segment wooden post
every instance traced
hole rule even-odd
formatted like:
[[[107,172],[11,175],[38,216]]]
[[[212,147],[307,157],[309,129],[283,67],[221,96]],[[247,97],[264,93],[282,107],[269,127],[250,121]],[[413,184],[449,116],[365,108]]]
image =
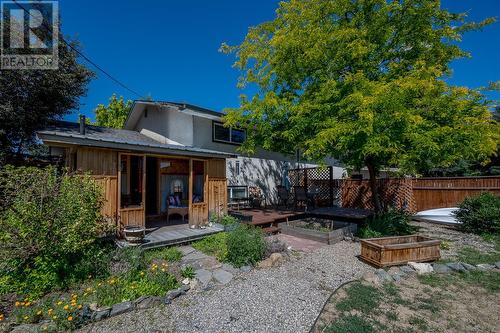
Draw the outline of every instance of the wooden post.
[[[333,167],[331,166],[329,166],[329,189],[330,203],[330,207],[333,207],[334,205],[334,198],[333,181]]]
[[[142,184],[142,204],[141,204],[143,211],[143,218],[144,224],[143,226],[145,229],[146,225],[146,179],[146,157],[144,154],[143,158],[143,162],[142,169],[143,167]]]
[[[193,192],[192,194],[193,178],[193,160],[189,158],[189,168],[188,195],[188,201],[189,221],[188,220],[190,226],[196,225],[195,224],[193,212],[192,198]]]

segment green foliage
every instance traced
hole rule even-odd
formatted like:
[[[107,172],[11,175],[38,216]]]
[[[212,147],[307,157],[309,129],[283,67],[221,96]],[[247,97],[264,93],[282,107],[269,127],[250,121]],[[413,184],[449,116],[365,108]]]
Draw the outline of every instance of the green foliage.
[[[340,311],[349,311],[356,310],[362,313],[367,314],[371,312],[377,308],[382,298],[382,293],[375,287],[362,284],[363,283],[356,282],[351,285],[346,289],[347,297],[336,304],[336,308]]]
[[[104,127],[117,128],[123,128],[124,124],[129,112],[133,102],[129,100],[125,102],[123,96],[117,98],[115,93],[110,97],[108,105],[99,104],[94,111],[95,112],[96,120],[95,125]]]
[[[459,206],[459,210],[454,213],[457,219],[461,224],[460,226],[463,231],[481,234],[485,233],[500,234],[500,196],[498,196],[488,192],[482,192],[479,196],[473,197],[467,197]]]
[[[190,279],[194,278],[196,274],[195,273],[194,268],[191,266],[185,266],[181,271],[181,276],[185,278],[190,278]]]
[[[483,288],[488,291],[497,293],[500,292],[500,273],[493,271],[485,271],[475,270],[473,271],[469,271],[465,273],[447,274],[439,275],[441,274],[428,274],[417,276],[421,283],[434,287],[445,288],[451,285],[456,285],[458,288],[462,285],[470,285]]]
[[[183,255],[181,251],[176,247],[168,247],[164,248],[151,250],[146,251],[145,255],[147,263],[152,261],[152,259],[161,259],[165,260],[169,262],[177,262],[181,260]]]
[[[224,214],[220,220],[220,222],[219,223],[226,226],[228,225],[232,225],[241,222],[237,218],[230,215]]]
[[[492,264],[500,261],[500,252],[497,251],[488,253],[484,253],[479,251],[474,248],[470,247],[462,247],[458,252],[458,261],[475,265],[478,264]]]
[[[361,238],[374,238],[388,236],[393,236],[408,235],[417,231],[417,228],[409,224],[410,220],[410,215],[404,211],[390,208],[388,211],[377,216],[371,220],[359,230],[358,235]]]
[[[96,240],[106,229],[100,211],[102,205],[101,190],[90,177],[82,175],[58,174],[55,168],[51,167],[43,169],[6,167],[0,171],[2,180],[0,187],[2,206],[0,213],[0,250],[2,278],[0,288],[1,293],[10,292],[40,294],[57,287],[63,287],[74,281],[85,279],[88,275],[101,273],[103,260],[107,250]]]
[[[227,260],[228,252],[228,248],[227,243],[228,233],[222,232],[207,237],[201,240],[194,242],[192,245],[194,248],[208,255],[216,257],[220,262],[224,262]]]
[[[309,158],[317,160],[333,157],[353,168],[369,167],[371,179],[384,167],[397,167],[401,173],[410,174],[434,167],[447,167],[461,159],[469,161],[485,161],[496,151],[499,140],[499,124],[493,121],[489,108],[492,104],[479,91],[457,86],[451,86],[446,79],[451,73],[449,65],[452,61],[470,55],[458,46],[465,32],[477,30],[495,21],[491,17],[479,23],[465,22],[466,14],[452,13],[440,6],[440,1],[430,0],[404,1],[369,0],[348,1],[314,0],[291,0],[280,2],[274,19],[249,29],[244,41],[238,46],[222,45],[221,50],[236,55],[235,67],[242,72],[238,85],[242,88],[256,88],[253,96],[242,95],[239,109],[230,109],[225,119],[226,126],[238,126],[247,130],[247,136],[242,150],[253,153],[258,147],[290,154],[299,149]]]
[[[261,260],[264,254],[266,247],[262,231],[261,229],[245,224],[240,224],[237,228],[230,232],[227,239],[227,247],[228,251],[227,260],[236,267],[240,267],[245,265],[254,264]]]
[[[12,155],[26,152],[36,143],[35,131],[45,126],[54,119],[59,119],[80,107],[80,98],[86,94],[88,84],[94,75],[79,59],[77,52],[69,47],[64,43],[59,43],[58,47],[59,57],[59,65],[57,70],[2,70],[0,77],[1,92],[0,97],[0,165],[14,160]],[[77,40],[68,41],[76,51],[80,48]],[[42,28],[38,33],[45,33]]]
[[[349,315],[342,315],[339,319],[335,321],[329,326],[325,329],[324,333],[371,333],[376,331],[370,322],[361,316],[348,314]]]

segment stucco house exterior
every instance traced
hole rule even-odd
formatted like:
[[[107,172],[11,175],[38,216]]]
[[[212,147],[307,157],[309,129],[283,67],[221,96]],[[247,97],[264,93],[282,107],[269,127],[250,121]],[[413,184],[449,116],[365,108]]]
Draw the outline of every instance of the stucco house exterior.
[[[245,138],[245,132],[240,130],[224,128],[222,124],[222,113],[190,104],[172,102],[140,101],[134,102],[124,127],[125,129],[137,131],[141,133],[166,142],[233,154],[237,157],[226,158],[226,174],[229,191],[229,200],[234,196],[248,196],[248,187],[256,187],[260,188],[268,204],[273,204],[277,198],[277,186],[286,182],[287,170],[300,167],[313,167],[317,165],[303,161],[298,163],[295,157],[259,149],[255,155],[248,156],[238,152],[238,148]],[[340,166],[333,160],[329,160],[325,163],[333,167],[334,178],[341,178],[346,175],[346,169]]]

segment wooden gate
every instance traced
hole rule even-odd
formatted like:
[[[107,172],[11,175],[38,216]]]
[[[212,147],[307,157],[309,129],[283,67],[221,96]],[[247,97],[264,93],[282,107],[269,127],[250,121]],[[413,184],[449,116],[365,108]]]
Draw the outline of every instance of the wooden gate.
[[[208,186],[209,198],[208,196],[209,202],[209,207],[208,205],[209,214],[215,214],[220,217],[223,214],[227,213],[227,178],[209,178]]]

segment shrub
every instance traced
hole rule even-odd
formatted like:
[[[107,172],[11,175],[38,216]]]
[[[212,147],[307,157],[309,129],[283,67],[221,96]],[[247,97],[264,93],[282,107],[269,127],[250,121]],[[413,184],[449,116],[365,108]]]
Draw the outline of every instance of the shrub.
[[[236,267],[240,267],[245,265],[252,264],[252,265],[261,260],[264,254],[266,246],[263,235],[262,230],[246,224],[240,224],[237,228],[229,233],[227,239],[227,260]]]
[[[215,256],[219,261],[223,262],[227,260],[228,249],[226,241],[229,234],[222,232],[207,237],[201,240],[194,242],[192,245],[194,248],[206,254],[211,256]]]
[[[232,225],[240,222],[237,218],[230,215],[223,215],[219,223],[226,226],[228,225]]]
[[[500,234],[500,197],[488,192],[485,192],[475,197],[467,197],[463,202],[459,204],[459,209],[454,214],[459,222],[461,222],[460,228],[464,231],[479,234],[487,233],[492,234]]]
[[[187,266],[183,268],[181,272],[181,276],[185,278],[190,278],[190,279],[194,278],[196,274],[195,273],[194,268],[191,266]]]
[[[3,275],[0,293],[12,292],[38,295],[57,287],[64,287],[74,281],[86,279],[90,275],[97,274],[102,271],[102,264],[106,249],[101,247],[98,238],[106,229],[101,215],[102,199],[101,190],[89,176],[81,175],[59,174],[53,166],[43,169],[22,167],[20,168],[6,167],[0,171],[0,200],[2,204],[0,210],[0,258],[0,271]],[[93,261],[96,256],[99,260]]]
[[[408,235],[413,233],[419,229],[409,224],[410,220],[410,215],[404,211],[391,208],[386,212],[377,216],[371,220],[359,230],[358,235],[361,238],[372,238],[388,236],[393,236]]]

